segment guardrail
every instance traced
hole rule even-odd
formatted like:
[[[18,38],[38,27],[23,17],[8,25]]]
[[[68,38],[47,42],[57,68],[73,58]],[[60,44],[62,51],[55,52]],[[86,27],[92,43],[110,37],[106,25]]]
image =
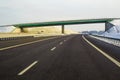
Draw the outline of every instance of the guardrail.
[[[0,38],[0,41],[13,40],[22,39],[29,38],[33,38],[35,36],[20,36],[18,37],[8,37]]]
[[[95,35],[90,35],[90,37],[100,40],[113,45],[120,47],[120,39],[113,38],[101,36]]]

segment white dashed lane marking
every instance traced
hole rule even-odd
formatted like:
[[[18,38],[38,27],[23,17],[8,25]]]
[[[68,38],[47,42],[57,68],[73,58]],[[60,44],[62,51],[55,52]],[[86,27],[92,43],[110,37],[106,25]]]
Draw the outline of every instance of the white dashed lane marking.
[[[64,44],[62,43],[64,42],[60,42],[60,45]]]
[[[36,64],[38,63],[38,61],[34,61],[34,62],[24,69],[19,73],[18,74],[19,76],[24,74],[26,72]]]
[[[50,50],[53,51],[57,48],[55,47],[54,47]]]

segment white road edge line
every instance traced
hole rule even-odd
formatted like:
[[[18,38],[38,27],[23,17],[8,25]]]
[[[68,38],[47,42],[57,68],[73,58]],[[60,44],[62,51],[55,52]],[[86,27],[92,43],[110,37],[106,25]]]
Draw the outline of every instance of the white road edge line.
[[[82,38],[89,44],[93,47],[98,51],[101,53],[107,58],[119,67],[120,67],[120,62],[116,60],[103,51],[93,44],[89,41],[82,35]]]
[[[26,43],[16,45],[3,48],[0,48],[0,51],[9,49],[22,46],[25,45],[26,45],[38,42],[51,39],[57,38],[55,36],[54,38],[50,38],[39,40],[34,41]]]
[[[36,64],[38,63],[38,61],[34,61],[34,62],[23,70],[19,73],[18,74],[19,76],[22,75],[31,68]]]
[[[54,47],[50,50],[52,51],[56,49],[56,47]]]
[[[64,44],[62,43],[64,42],[60,42],[60,45]]]

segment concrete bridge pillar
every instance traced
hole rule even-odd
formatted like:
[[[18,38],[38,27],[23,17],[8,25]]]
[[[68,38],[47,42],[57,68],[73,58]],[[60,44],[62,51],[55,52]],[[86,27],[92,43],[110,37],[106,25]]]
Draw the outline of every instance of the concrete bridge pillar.
[[[115,25],[109,22],[105,22],[105,31],[106,31],[113,27],[114,25],[115,27]]]
[[[64,30],[64,25],[62,25],[62,33],[63,35],[65,31]]]
[[[23,27],[20,27],[21,32],[25,32],[24,31]]]

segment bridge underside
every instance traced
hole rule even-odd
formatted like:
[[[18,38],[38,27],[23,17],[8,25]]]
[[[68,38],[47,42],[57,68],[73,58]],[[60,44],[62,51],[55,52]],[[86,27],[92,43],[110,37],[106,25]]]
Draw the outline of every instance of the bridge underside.
[[[106,27],[105,31],[106,30],[109,28],[107,27],[109,22],[115,20],[116,19],[120,19],[118,18],[103,18],[101,19],[89,19],[75,20],[71,20],[63,21],[59,21],[45,22],[31,23],[19,24],[11,25],[13,26],[21,28],[21,31],[23,31],[23,28],[30,27],[37,27],[50,26],[60,26],[61,24],[62,28],[62,31],[60,32],[64,33],[64,25],[68,25],[77,24],[87,24],[100,23],[105,23],[105,29]]]

